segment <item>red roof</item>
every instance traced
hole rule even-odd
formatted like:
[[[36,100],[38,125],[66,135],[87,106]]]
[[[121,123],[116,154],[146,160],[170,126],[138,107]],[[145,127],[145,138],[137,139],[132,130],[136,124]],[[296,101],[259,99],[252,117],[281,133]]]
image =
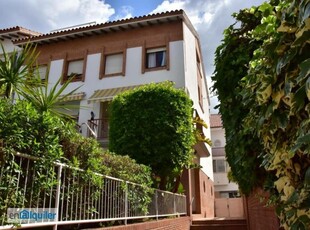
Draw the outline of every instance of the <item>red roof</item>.
[[[42,34],[19,26],[15,26],[15,27],[6,28],[2,29],[0,29],[0,39],[18,39],[26,37],[37,36]]]
[[[142,27],[155,25],[172,21],[180,20],[184,20],[185,22],[193,32],[194,34],[198,36],[194,28],[188,19],[184,11],[182,10],[176,10],[174,11],[166,12],[154,14],[147,15],[126,19],[109,22],[98,24],[79,27],[70,28],[54,32],[44,34],[37,36],[32,36],[28,38],[23,38],[15,40],[14,43],[19,46],[28,42],[41,44],[55,42],[60,41],[87,36],[109,33]]]
[[[210,119],[210,124],[211,128],[223,127],[221,116],[220,114],[211,114]]]

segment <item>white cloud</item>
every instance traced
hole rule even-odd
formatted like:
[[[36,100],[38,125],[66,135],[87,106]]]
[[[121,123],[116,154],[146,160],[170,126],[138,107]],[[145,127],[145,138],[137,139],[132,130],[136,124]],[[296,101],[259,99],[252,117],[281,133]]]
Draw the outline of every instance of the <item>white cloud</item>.
[[[133,17],[133,13],[132,12],[134,11],[133,7],[125,5],[126,6],[122,6],[120,10],[120,13],[113,18],[113,20],[117,20],[124,19],[132,18]]]
[[[0,16],[1,28],[6,28],[19,25],[40,32],[48,32],[51,30],[80,24],[95,21],[98,23],[107,21],[112,19],[115,20],[133,17],[134,8],[126,5],[126,1],[120,0],[111,0],[111,2],[116,1],[123,4],[121,8],[116,10],[119,14],[115,15],[115,10],[104,0],[9,0],[0,0],[0,9],[2,9]],[[265,0],[170,0],[162,0],[162,3],[157,6],[151,13],[156,13],[180,9],[184,9],[189,18],[199,34],[207,78],[210,87],[211,85],[210,77],[214,70],[213,60],[216,47],[221,44],[223,30],[234,22],[231,14],[238,11],[243,8],[261,4]],[[142,4],[148,4],[148,1],[136,1],[135,7],[143,9]],[[144,14],[150,13],[146,11]]]
[[[111,16],[116,12],[108,3],[107,5],[104,1],[96,0],[22,0],[24,1],[16,0],[12,0],[8,1],[0,1],[0,9],[11,9],[0,13],[0,21],[6,23],[1,27],[12,27],[17,25],[26,27],[41,32],[48,32],[54,29],[95,21],[99,23],[108,21]],[[26,25],[32,25],[30,27]]]
[[[175,1],[168,0],[164,0],[159,6],[150,13],[158,13],[168,11],[180,9],[184,9],[185,5],[189,3],[191,1],[187,0],[173,0]]]
[[[168,11],[179,9],[183,9],[196,29],[200,37],[200,41],[207,78],[208,86],[211,87],[212,83],[210,78],[214,70],[214,54],[216,47],[220,45],[223,36],[222,34],[225,28],[234,23],[234,19],[231,17],[232,13],[237,12],[241,9],[261,4],[264,0],[220,0],[164,0],[152,13]],[[214,95],[211,99],[211,103],[212,107],[219,103]],[[211,107],[211,112],[216,112],[212,109]]]

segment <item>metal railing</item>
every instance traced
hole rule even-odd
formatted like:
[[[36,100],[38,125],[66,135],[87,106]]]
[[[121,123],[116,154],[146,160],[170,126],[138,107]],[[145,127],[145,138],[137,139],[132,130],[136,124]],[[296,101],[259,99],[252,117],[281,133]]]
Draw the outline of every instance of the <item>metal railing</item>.
[[[88,125],[92,131],[93,129],[94,131],[97,135],[97,139],[107,139],[109,135],[109,120],[105,118],[106,119],[98,119],[88,120]],[[93,133],[88,130],[88,137],[94,136]]]
[[[40,208],[46,210],[53,208],[57,208],[56,220],[41,222],[29,223],[17,223],[21,228],[47,226],[53,226],[56,230],[58,225],[75,224],[123,220],[126,225],[129,219],[154,218],[172,216],[186,215],[186,199],[184,195],[170,193],[170,192],[147,188],[137,184],[96,173],[90,173],[95,178],[87,178],[85,171],[60,163],[52,163],[52,172],[45,168],[36,168],[34,163],[40,159],[18,153],[12,160],[17,168],[10,170],[6,167],[1,167],[0,176],[0,196],[6,196],[5,200],[7,208]],[[13,225],[9,225],[5,222],[6,212],[2,203],[2,207],[0,215],[0,229],[10,229]],[[54,173],[53,180],[48,181],[51,172]],[[1,191],[4,187],[11,190],[9,192]],[[13,203],[16,207],[9,207]],[[150,202],[145,202],[146,198]]]

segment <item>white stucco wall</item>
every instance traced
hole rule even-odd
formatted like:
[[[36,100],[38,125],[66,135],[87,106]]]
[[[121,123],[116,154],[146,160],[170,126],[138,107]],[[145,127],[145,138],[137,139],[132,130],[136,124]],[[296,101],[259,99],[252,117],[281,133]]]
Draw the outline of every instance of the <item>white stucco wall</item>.
[[[153,82],[174,81],[177,88],[186,87],[197,111],[200,117],[209,125],[209,108],[204,78],[202,86],[204,112],[200,107],[198,98],[197,75],[196,48],[196,38],[184,23],[184,41],[175,41],[169,43],[169,70],[165,70],[147,71],[142,74],[142,47],[127,48],[126,53],[126,63],[125,76],[116,76],[99,79],[101,53],[87,55],[87,58],[84,82],[74,82],[70,83],[66,91],[66,93],[82,85],[76,92],[85,92],[86,96],[81,102],[81,107],[79,114],[79,125],[86,123],[90,118],[90,111],[94,112],[97,118],[99,118],[100,110],[100,103],[88,103],[87,99],[93,94],[95,90],[137,85],[141,85]],[[51,61],[50,67],[49,80],[50,87],[55,84],[61,75],[64,63],[64,59]],[[205,158],[201,158],[200,164],[203,166],[202,170],[213,180],[212,156]],[[211,138],[210,129],[205,129],[204,132],[207,138]],[[83,134],[86,134],[86,126],[82,126]],[[210,153],[211,153],[211,148],[207,146]]]
[[[13,51],[15,48],[15,50],[19,50],[20,48],[12,44],[14,43],[10,42],[12,41],[10,40],[5,39],[4,41],[0,41],[4,48],[7,53],[9,53]],[[0,49],[0,55],[3,54],[1,47]]]
[[[203,105],[203,111],[200,107],[198,93],[197,71],[196,48],[196,38],[184,22],[183,26],[184,44],[183,42],[184,50],[185,76],[185,85],[194,104],[194,107],[197,111],[200,117],[208,124],[210,124],[209,117],[209,107],[207,95],[207,90],[205,82],[206,81],[205,76],[203,76],[202,83]],[[202,169],[213,181],[213,174],[212,155],[208,157],[201,158],[200,164],[203,168]],[[207,138],[211,138],[211,134],[210,129],[204,129],[204,133]],[[207,146],[209,152],[211,153],[211,147]]]
[[[222,128],[211,128],[211,139],[213,143],[214,144],[218,139],[221,143],[221,145],[219,146],[213,146],[214,148],[219,147],[225,147],[226,143],[225,134],[225,130]]]
[[[75,92],[85,92],[86,96],[81,102],[81,106],[83,106],[80,111],[79,116],[79,123],[80,125],[90,119],[90,111],[94,112],[97,118],[99,118],[100,110],[100,103],[88,103],[87,99],[93,94],[95,90],[121,87],[128,86],[141,85],[153,82],[171,81],[175,82],[175,86],[178,88],[185,86],[184,73],[183,45],[183,41],[177,41],[173,42],[170,42],[169,46],[170,66],[169,70],[164,70],[148,71],[142,74],[142,47],[129,48],[126,52],[126,63],[125,76],[119,75],[121,76],[106,77],[100,80],[99,78],[101,54],[92,54],[87,56],[85,75],[85,82],[71,82],[65,92],[69,92],[77,87],[82,86]],[[49,76],[49,84],[51,88],[57,81],[61,75],[64,63],[63,59],[59,60],[55,60],[51,62]],[[82,127],[83,134],[86,134],[86,126]]]
[[[236,183],[230,182],[227,176],[227,173],[230,170],[229,167],[225,169],[227,172],[219,173],[214,173],[214,187],[216,192],[232,191],[236,191],[238,190],[238,186]],[[217,139],[218,140],[222,143],[221,144],[220,146],[214,146],[214,148],[221,148],[225,147],[226,144],[225,131],[223,128],[217,127],[219,128],[212,128],[211,131],[212,142],[215,143]],[[225,159],[225,156],[222,156],[218,157],[213,157],[214,161],[216,159]]]

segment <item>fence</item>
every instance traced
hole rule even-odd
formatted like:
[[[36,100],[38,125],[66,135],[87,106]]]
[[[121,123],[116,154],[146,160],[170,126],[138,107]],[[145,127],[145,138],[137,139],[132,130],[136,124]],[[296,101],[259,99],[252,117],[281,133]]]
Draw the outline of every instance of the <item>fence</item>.
[[[88,128],[89,126],[88,132],[88,136],[94,136],[94,132],[96,134],[96,138],[99,139],[104,139],[108,138],[109,134],[109,123],[108,119],[95,119],[91,120],[88,120]]]
[[[28,222],[26,223],[22,222],[14,223],[24,227],[54,226],[56,230],[58,225],[75,224],[123,220],[126,225],[128,219],[153,218],[184,215],[186,214],[186,200],[184,195],[174,194],[169,192],[147,188],[137,184],[96,173],[91,173],[91,178],[87,178],[85,171],[60,163],[53,163],[52,170],[34,167],[35,161],[40,159],[21,154],[17,154],[12,160],[16,166],[14,170],[7,167],[1,167],[0,176],[0,192],[1,196],[5,196],[5,204],[0,204],[0,229],[9,229],[13,225],[6,225],[6,212],[7,208],[40,208],[48,211],[55,207],[57,211],[55,220],[32,223]],[[46,177],[52,173],[55,175]],[[16,206],[10,207],[13,203]]]

